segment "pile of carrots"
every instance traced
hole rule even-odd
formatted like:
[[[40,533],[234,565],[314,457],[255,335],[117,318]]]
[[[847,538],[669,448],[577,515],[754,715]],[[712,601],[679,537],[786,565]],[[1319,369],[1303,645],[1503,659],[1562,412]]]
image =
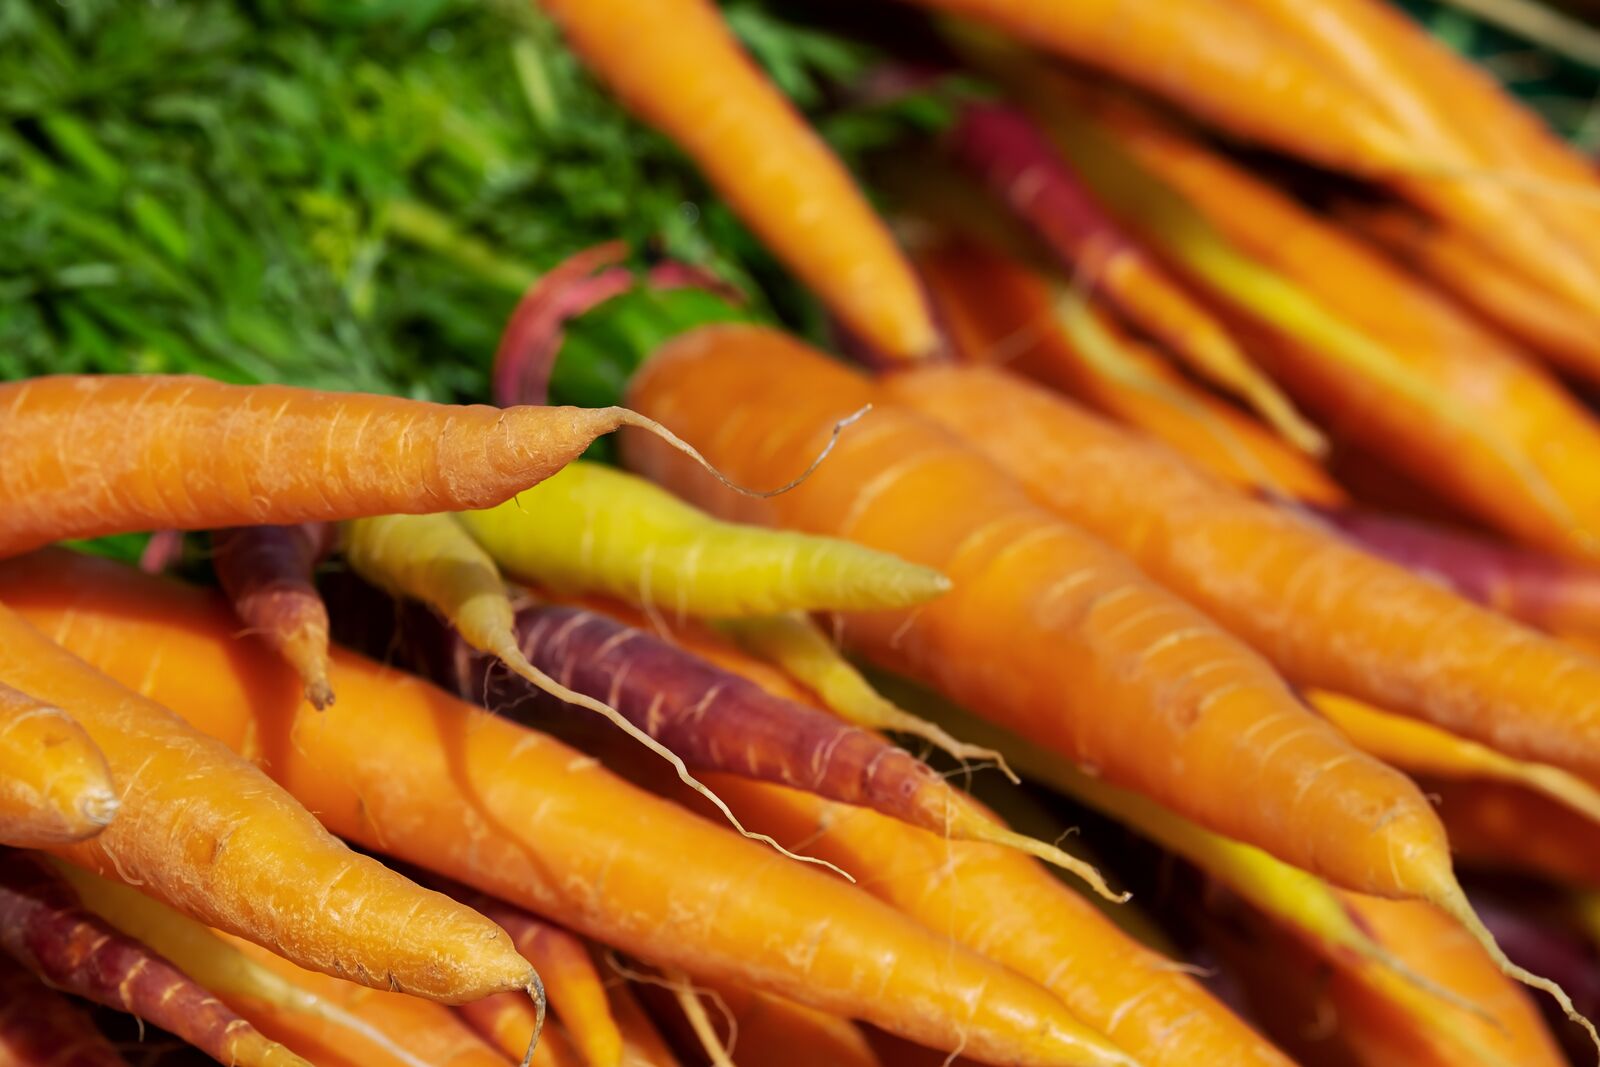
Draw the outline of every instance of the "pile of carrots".
[[[636,281],[616,247],[586,250],[533,286],[496,353],[494,404],[461,405],[184,377],[63,375],[0,383],[0,1067],[109,1067],[137,1060],[103,1025],[121,1012],[233,1067],[613,1067],[985,1064],[1027,1067],[1536,1067],[1594,1060],[1600,987],[1600,426],[1600,174],[1490,80],[1381,0],[911,0],[881,13],[921,27],[883,84],[956,74],[986,87],[905,156],[847,167],[745,55],[711,0],[538,0],[621,105],[672,138],[769,249],[826,305],[860,368],[747,313],[633,331],[638,366],[618,407],[543,404],[565,326],[637,286],[718,284],[671,268]],[[156,551],[138,569],[56,544],[144,530],[188,541],[208,575],[173,578]],[[618,431],[622,469],[583,456],[598,438]]]

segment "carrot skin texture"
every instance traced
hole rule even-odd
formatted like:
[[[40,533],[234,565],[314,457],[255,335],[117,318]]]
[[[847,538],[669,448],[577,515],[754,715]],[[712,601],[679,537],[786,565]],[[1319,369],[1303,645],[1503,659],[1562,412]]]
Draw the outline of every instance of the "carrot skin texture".
[[[959,441],[909,412],[888,405],[871,411],[808,481],[788,494],[759,503],[700,492],[701,503],[725,515],[842,535],[938,568],[952,577],[954,591],[908,613],[875,613],[842,619],[844,636],[881,665],[926,679],[951,698],[1061,754],[1102,769],[1108,778],[1153,796],[1194,820],[1346,885],[1389,895],[1409,892],[1406,878],[1395,878],[1388,844],[1406,840],[1406,855],[1448,865],[1442,830],[1423,797],[1403,777],[1362,755],[1299,704],[1265,662],[1143,575],[1118,553],[1038,509],[998,470]],[[669,343],[634,378],[633,397],[745,473],[786,468],[837,419],[837,408],[881,398],[865,380],[780,334],[752,329],[701,329]],[[680,491],[693,492],[683,469],[631,436],[623,442],[630,463]],[[1298,797],[1298,818],[1231,800],[1242,791],[1250,795]],[[737,365],[739,353],[762,352],[749,374]],[[1305,834],[1312,813],[1327,833]]]
[[[940,342],[914,273],[842,164],[737,45],[715,6],[705,0],[539,0],[561,27],[571,45],[632,113],[669,135],[698,165],[739,216],[866,341],[893,360],[914,360],[934,354]]]
[[[1134,438],[1061,400],[993,370],[972,368],[891,378],[885,387],[890,396],[959,433],[1017,477],[1039,501],[1126,550],[1142,568],[1266,654],[1296,684],[1351,695],[1387,710],[1420,718],[1523,759],[1549,763],[1586,775],[1600,773],[1600,662],[1351,546],[1306,518],[1230,491],[1161,447]],[[1006,410],[1005,421],[982,417],[984,410]]]
[[[749,984],[828,1011],[854,1015],[935,1047],[955,1048],[965,1036],[969,1054],[992,1062],[1061,1067],[1118,1063],[1050,994],[975,955],[955,949],[855,888],[800,866],[775,862],[772,852],[634,789],[564,745],[473,708],[424,682],[334,648],[331,679],[341,700],[320,714],[299,699],[297,681],[270,649],[237,636],[226,605],[202,591],[102,561],[53,551],[0,565],[0,598],[113,675],[128,678],[190,717],[193,724],[267,765],[286,788],[341,834],[545,916],[581,934],[713,979]],[[808,966],[799,969],[781,945],[815,944]],[[696,856],[701,870],[684,882],[684,856]],[[788,902],[807,900],[803,916]],[[820,926],[805,915],[827,915]]]
[[[83,840],[101,832],[114,818],[120,804],[105,757],[83,729],[66,712],[0,683],[0,844],[33,849]]]
[[[421,513],[493,506],[543,479],[578,456],[594,438],[617,428],[632,417],[618,408],[450,406],[376,395],[328,393],[275,385],[235,386],[195,377],[94,375],[42,377],[0,385],[0,498],[8,503],[0,517],[0,554],[16,554],[62,539],[162,528],[197,529],[337,520],[373,514]]]
[[[247,526],[218,531],[212,534],[213,565],[217,578],[243,624],[273,646],[295,669],[305,683],[307,699],[321,711],[335,698],[327,682],[329,622],[326,608],[311,579],[317,562],[332,548],[333,528],[325,524],[303,524],[295,526]]]
[[[127,1062],[100,1033],[89,1015],[62,995],[42,984],[36,977],[8,958],[0,957],[0,1067],[128,1067]]]
[[[15,851],[0,854],[0,948],[49,984],[99,1004],[132,1014],[161,1026],[224,1064],[242,1063],[262,1067],[310,1067],[304,1060],[270,1041],[170,963],[82,908],[72,890],[37,858]]]
[[[864,810],[847,808],[791,789],[713,775],[714,788],[750,822],[786,842],[807,842],[809,849],[857,873],[862,887],[929,927],[1045,985],[1087,1023],[1099,1029],[1149,1067],[1179,1067],[1202,1063],[1216,1067],[1289,1067],[1289,1061],[1168,960],[1134,942],[1080,896],[1031,859],[994,846],[946,840]]]
[[[190,727],[170,711],[105,677],[45,637],[10,610],[0,607],[0,676],[42,697],[77,708],[79,721],[104,752],[122,791],[120,815],[98,836],[79,844],[54,846],[52,853],[109,878],[141,884],[146,892],[209,925],[252,937],[309,966],[442,999],[465,999],[529,985],[532,973],[492,924],[442,896],[423,890],[373,860],[352,853],[280,787],[221,744]],[[315,909],[306,908],[307,892],[324,893]]]

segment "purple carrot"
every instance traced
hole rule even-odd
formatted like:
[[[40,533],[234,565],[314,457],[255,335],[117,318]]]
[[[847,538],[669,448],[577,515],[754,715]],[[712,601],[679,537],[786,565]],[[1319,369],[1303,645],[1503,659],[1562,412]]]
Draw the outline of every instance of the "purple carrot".
[[[129,1067],[98,1029],[89,1014],[62,995],[46,987],[36,977],[8,958],[0,956],[0,1063],[13,1067]]]
[[[1078,873],[1108,897],[1113,895],[1093,868],[1054,847],[1008,830],[921,761],[874,733],[850,725],[812,707],[784,699],[673,644],[594,611],[569,606],[532,604],[516,613],[518,644],[529,661],[565,686],[606,703],[673,752],[695,773],[721,772],[795,788],[844,803],[866,807],[935,833],[1008,845]],[[414,666],[448,689],[499,714],[536,726],[546,717],[563,715],[567,706],[501,667],[494,657],[474,650],[428,615],[409,613],[407,626],[417,627],[403,641]]]
[[[268,643],[293,666],[303,681],[307,698],[317,710],[323,710],[335,700],[328,678],[329,654],[329,621],[326,608],[313,583],[314,567],[333,548],[334,528],[325,522],[296,525],[243,527],[218,531],[212,534],[213,568],[223,589],[243,625]]]

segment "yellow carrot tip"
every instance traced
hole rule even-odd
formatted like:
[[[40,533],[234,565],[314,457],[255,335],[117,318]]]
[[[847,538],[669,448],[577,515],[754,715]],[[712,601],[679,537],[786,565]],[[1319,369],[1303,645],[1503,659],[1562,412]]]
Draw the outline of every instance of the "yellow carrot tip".
[[[1570,998],[1560,985],[1515,964],[1507,957],[1468,900],[1459,885],[1452,878],[1428,898],[1433,904],[1459,923],[1480,945],[1499,969],[1508,977],[1523,984],[1546,993],[1554,999],[1568,1019],[1583,1028],[1598,1051],[1600,1051],[1600,1033],[1589,1019],[1577,1011]]]
[[[951,822],[960,824],[959,835],[966,838],[1008,847],[1029,855],[1074,874],[1088,884],[1098,895],[1111,902],[1121,904],[1131,900],[1131,892],[1114,892],[1096,867],[1054,846],[1011,830],[981,817],[965,818],[958,816]]]
[[[873,409],[871,404],[867,404],[839,420],[833,426],[828,440],[808,466],[791,481],[770,490],[755,490],[739,485],[720,471],[694,447],[657,421],[626,408],[612,408],[620,424],[644,430],[658,437],[669,446],[689,457],[722,485],[742,495],[758,498],[767,498],[781,495],[800,485],[814,472],[833,450],[842,432]]]
[[[531,975],[529,984],[525,990],[534,1004],[536,1012],[534,1030],[520,1067],[530,1067],[533,1055],[542,1034],[547,1008],[546,994],[541,977],[535,971]]]
[[[1264,381],[1243,388],[1245,400],[1284,440],[1300,451],[1315,458],[1321,458],[1327,455],[1330,446],[1326,435],[1302,415],[1283,394]]]

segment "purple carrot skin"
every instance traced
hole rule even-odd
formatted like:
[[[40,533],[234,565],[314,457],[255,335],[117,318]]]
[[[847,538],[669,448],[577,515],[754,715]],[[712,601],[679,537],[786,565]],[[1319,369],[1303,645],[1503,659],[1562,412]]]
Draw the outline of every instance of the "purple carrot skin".
[[[223,589],[245,628],[261,637],[291,664],[304,683],[307,699],[320,711],[332,703],[334,695],[328,681],[329,620],[326,608],[312,581],[316,564],[333,549],[334,528],[324,523],[308,523],[290,526],[246,526],[217,531],[212,535],[213,567]]]
[[[1081,283],[1102,293],[1129,323],[1155,338],[1200,374],[1241,397],[1290,442],[1306,452],[1319,453],[1327,449],[1323,435],[1303,419],[1268,377],[1251,364],[1222,324],[1174,281],[1144,248],[1112,219],[1076,174],[1025,114],[1002,105],[984,103],[967,106],[949,137],[951,152],[1044,241]]]
[[[36,977],[8,957],[0,956],[0,1067],[129,1067],[97,1028],[88,1013],[61,994],[43,985]]]
[[[1312,512],[1363,549],[1444,584],[1457,593],[1534,626],[1562,636],[1600,638],[1600,569],[1499,542],[1489,537],[1420,520],[1342,508],[1311,508]]]
[[[1023,850],[1080,875],[1105,897],[1115,896],[1092,867],[1051,846],[1011,832],[990,819],[922,761],[873,733],[840,721],[814,708],[781,698],[666,641],[588,609],[532,603],[518,610],[515,627],[520,648],[529,661],[565,686],[605,702],[678,756],[695,772],[723,772],[792,787],[845,803],[865,807],[924,829],[962,839],[990,841]],[[566,706],[500,666],[494,656],[475,651],[453,634],[440,634],[431,616],[411,611],[412,626],[435,629],[433,635],[412,632],[404,643],[422,671],[464,698],[516,720],[535,724],[566,712]]]
[[[173,1033],[221,1063],[282,1067],[310,1067],[304,1060],[268,1039],[167,961],[83,908],[72,889],[38,859],[22,851],[0,852],[0,950],[51,985],[98,1004],[135,1015]]]

